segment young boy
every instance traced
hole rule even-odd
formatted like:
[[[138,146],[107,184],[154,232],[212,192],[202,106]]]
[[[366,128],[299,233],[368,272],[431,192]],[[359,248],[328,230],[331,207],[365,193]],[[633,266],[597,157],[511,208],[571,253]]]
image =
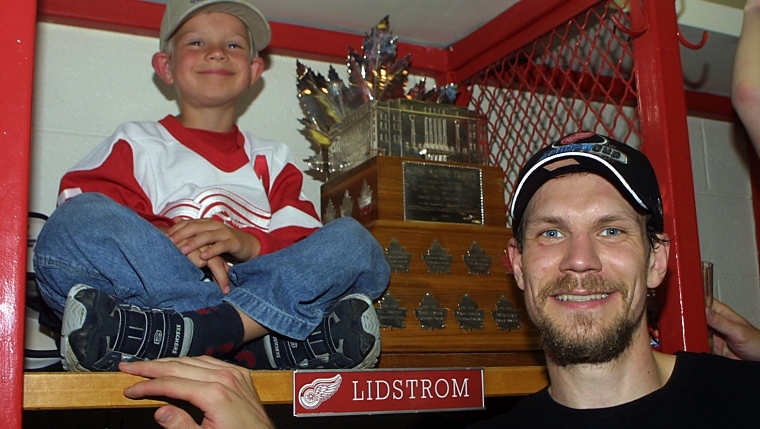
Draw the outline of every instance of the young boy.
[[[38,236],[34,264],[43,297],[62,320],[61,351],[65,368],[75,371],[116,371],[119,361],[148,360],[170,356],[212,355],[246,367],[271,369],[372,367],[380,352],[379,325],[372,302],[388,285],[389,269],[380,246],[362,226],[350,219],[338,219],[323,227],[313,204],[307,201],[302,190],[303,178],[286,146],[239,131],[235,123],[237,101],[259,78],[265,65],[257,53],[270,42],[269,23],[248,0],[168,0],[160,32],[160,50],[151,61],[159,78],[177,89],[180,114],[154,122],[127,122],[61,179],[58,207]]]

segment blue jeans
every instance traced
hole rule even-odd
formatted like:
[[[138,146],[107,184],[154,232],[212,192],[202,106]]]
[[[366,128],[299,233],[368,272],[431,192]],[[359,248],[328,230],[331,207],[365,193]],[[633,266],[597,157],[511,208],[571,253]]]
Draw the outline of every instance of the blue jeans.
[[[228,302],[271,331],[299,340],[305,339],[322,320],[325,309],[339,298],[352,293],[360,293],[376,300],[388,285],[390,270],[380,245],[362,225],[350,218],[341,218],[331,222],[304,239],[286,248],[231,267],[229,274],[232,290],[225,296],[217,284],[205,278],[204,272],[193,264],[164,234],[133,211],[100,194],[84,193],[66,202],[56,209],[38,236],[34,258],[35,273],[44,299],[61,318],[68,292],[75,284],[86,284],[138,306],[176,310],[182,312],[196,310]]]

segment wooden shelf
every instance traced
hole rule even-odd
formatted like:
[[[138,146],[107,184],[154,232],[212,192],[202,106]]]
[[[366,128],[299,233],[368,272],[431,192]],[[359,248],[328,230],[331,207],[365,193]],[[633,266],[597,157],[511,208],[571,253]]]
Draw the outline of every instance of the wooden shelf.
[[[110,408],[149,408],[163,405],[164,401],[152,400],[131,400],[123,396],[123,389],[139,381],[140,377],[119,373],[61,373],[24,373],[24,388],[23,409],[28,410],[95,409]],[[544,366],[515,366],[513,367],[490,367],[485,369],[484,380],[484,388],[486,396],[518,396],[534,393],[548,384],[548,375]],[[264,404],[278,404],[291,403],[293,395],[293,371],[252,371],[251,377]]]

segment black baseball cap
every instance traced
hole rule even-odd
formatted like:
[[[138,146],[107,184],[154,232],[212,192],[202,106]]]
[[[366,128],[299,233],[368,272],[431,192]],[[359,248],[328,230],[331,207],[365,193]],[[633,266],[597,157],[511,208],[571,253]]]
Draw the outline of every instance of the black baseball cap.
[[[589,172],[603,177],[613,184],[634,208],[650,215],[649,226],[656,234],[664,231],[662,201],[654,169],[644,154],[632,147],[608,137],[591,132],[575,132],[541,149],[529,159],[520,171],[514,192],[510,211],[513,229],[519,229],[525,209],[532,197],[544,183],[553,178],[570,173]]]

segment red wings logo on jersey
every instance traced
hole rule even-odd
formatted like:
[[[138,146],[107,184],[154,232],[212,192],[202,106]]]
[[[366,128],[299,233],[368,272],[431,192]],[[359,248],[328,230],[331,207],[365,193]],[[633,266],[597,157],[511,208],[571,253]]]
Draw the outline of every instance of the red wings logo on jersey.
[[[234,228],[256,227],[263,230],[268,230],[271,214],[266,210],[254,206],[239,195],[224,189],[214,188],[203,192],[193,199],[183,199],[172,203],[163,209],[161,215],[172,218],[179,217],[186,219],[215,218]]]

